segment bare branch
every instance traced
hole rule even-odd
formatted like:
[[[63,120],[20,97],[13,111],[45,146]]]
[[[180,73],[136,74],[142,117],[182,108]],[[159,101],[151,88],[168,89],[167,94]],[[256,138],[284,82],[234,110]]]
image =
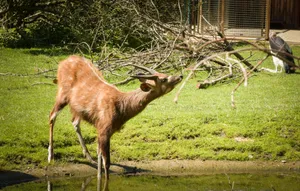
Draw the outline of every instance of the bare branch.
[[[248,73],[246,77],[244,75],[244,78],[242,78],[235,88],[232,90],[231,95],[231,105],[234,109],[236,107],[235,104],[234,98],[234,94],[243,82],[254,70],[256,68],[262,64],[269,56],[270,55],[266,55],[263,59],[258,62],[257,65],[255,65],[253,69],[249,72]]]

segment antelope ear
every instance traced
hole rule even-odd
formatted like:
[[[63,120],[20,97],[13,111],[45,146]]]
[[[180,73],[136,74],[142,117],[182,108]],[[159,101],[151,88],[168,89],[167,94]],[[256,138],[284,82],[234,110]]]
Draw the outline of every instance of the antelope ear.
[[[140,86],[141,90],[145,92],[149,92],[151,89],[151,87],[146,83],[142,83]]]

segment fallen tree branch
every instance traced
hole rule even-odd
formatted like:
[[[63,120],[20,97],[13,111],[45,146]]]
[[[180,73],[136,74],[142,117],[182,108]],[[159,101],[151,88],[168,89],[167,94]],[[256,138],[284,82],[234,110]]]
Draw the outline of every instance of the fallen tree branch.
[[[51,70],[47,70],[35,73],[26,74],[14,73],[10,72],[4,73],[0,73],[0,76],[10,76],[25,77],[39,76],[43,75],[44,77],[51,78],[55,78],[55,76],[44,75],[44,74],[48,74],[47,73],[56,71],[56,69],[49,69]]]
[[[33,85],[31,86],[42,85],[49,85],[53,86],[56,84],[54,83],[40,82],[36,82],[30,85]]]
[[[251,69],[253,68],[252,64],[245,60],[238,52],[234,52],[233,54],[241,61],[247,66]],[[221,32],[217,31],[217,34],[222,38],[224,38],[224,43],[226,44],[227,48],[226,50],[228,51],[232,51],[234,50],[228,41],[226,37],[225,39],[224,36]],[[258,70],[253,70],[256,71]]]
[[[180,94],[180,93],[187,82],[191,77],[194,73],[194,72],[198,67],[202,65],[209,60],[217,58],[224,55],[228,55],[233,54],[237,52],[240,52],[252,50],[257,50],[254,48],[243,48],[245,49],[241,49],[227,52],[223,52],[215,54],[212,55],[207,57],[199,62],[193,67],[188,75],[182,84],[177,92],[173,101],[176,103],[178,102],[178,98]],[[255,66],[257,67],[253,67],[250,73],[256,70],[256,69],[259,65]],[[227,73],[226,77],[230,76]],[[219,78],[220,80],[225,79],[223,78]],[[263,62],[265,60],[264,58]]]
[[[263,63],[269,56],[270,55],[266,55],[263,59],[258,62],[251,71],[247,73],[246,78],[244,75],[244,78],[242,78],[235,88],[232,90],[231,95],[231,106],[234,108],[236,108],[234,98],[234,94],[240,86],[248,77],[254,70],[255,69]]]

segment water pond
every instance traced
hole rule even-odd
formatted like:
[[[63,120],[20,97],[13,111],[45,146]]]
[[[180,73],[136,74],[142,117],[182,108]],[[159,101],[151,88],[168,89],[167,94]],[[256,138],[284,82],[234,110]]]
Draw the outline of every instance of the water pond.
[[[300,191],[300,174],[298,173],[292,173],[252,174],[220,174],[212,175],[190,176],[164,176],[142,175],[111,175],[109,182],[105,183],[103,179],[99,188],[99,182],[96,177],[70,177],[46,179],[41,179],[29,182],[4,187],[3,190],[15,191],[34,190],[48,191],[73,190],[91,191],[98,190],[123,191],[203,191],[235,190],[242,191],[278,191],[282,190],[287,191]]]

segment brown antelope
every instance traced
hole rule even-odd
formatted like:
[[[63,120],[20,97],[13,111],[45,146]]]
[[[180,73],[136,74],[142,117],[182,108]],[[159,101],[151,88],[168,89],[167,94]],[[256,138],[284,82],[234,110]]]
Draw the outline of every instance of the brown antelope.
[[[150,75],[138,74],[132,77],[140,79],[140,88],[134,91],[126,93],[120,91],[114,86],[106,82],[102,76],[101,72],[97,70],[89,60],[74,55],[61,62],[58,67],[57,76],[58,91],[56,97],[56,102],[51,112],[49,121],[50,125],[50,131],[48,155],[48,162],[54,159],[53,148],[53,129],[57,115],[65,106],[69,104],[72,115],[72,122],[83,150],[83,153],[88,160],[93,162],[92,158],[90,155],[82,137],[80,129],[80,121],[83,119],[95,126],[97,130],[98,146],[97,152],[98,160],[98,177],[101,177],[102,159],[104,167],[106,180],[108,180],[110,163],[110,139],[113,134],[120,129],[125,122],[132,118],[142,111],[151,101],[169,92],[182,80],[182,76],[170,76],[160,73],[148,68],[134,65],[134,66],[150,72]]]

